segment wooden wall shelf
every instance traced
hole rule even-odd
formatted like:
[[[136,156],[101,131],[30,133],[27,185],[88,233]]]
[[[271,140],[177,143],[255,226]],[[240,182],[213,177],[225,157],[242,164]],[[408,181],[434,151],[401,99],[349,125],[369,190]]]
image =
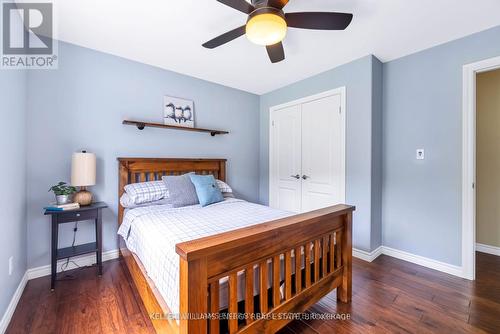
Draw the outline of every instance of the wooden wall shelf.
[[[130,120],[124,120],[122,123],[125,125],[131,125],[136,126],[139,130],[143,130],[146,127],[153,127],[169,129],[188,131],[195,132],[201,132],[210,133],[211,136],[220,135],[229,133],[228,131],[218,130],[199,128],[193,128],[162,124],[160,123],[155,123],[138,121]]]

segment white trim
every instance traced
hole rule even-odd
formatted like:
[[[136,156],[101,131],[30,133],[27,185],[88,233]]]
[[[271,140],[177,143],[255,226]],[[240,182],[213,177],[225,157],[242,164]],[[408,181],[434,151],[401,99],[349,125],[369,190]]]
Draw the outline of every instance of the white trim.
[[[484,244],[476,243],[476,251],[493,255],[500,256],[500,247],[493,246]]]
[[[432,259],[410,253],[385,246],[382,246],[382,254],[396,258],[419,265],[453,275],[466,278],[463,274],[462,267],[453,265]]]
[[[92,265],[96,263],[96,258],[95,254],[91,254],[78,257],[71,257],[68,267],[64,270],[70,270],[78,268],[76,265],[80,266],[80,267]],[[51,275],[51,265],[46,265],[42,266],[28,269],[26,273],[29,280],[41,277]],[[102,257],[103,262],[113,259],[119,258],[119,249],[103,252]],[[57,264],[57,272],[61,272],[61,265],[67,261],[65,260],[59,260]]]
[[[343,177],[341,181],[341,193],[342,197],[341,202],[346,202],[346,145],[347,139],[346,114],[347,110],[346,103],[346,87],[343,86],[338,88],[333,89],[320,93],[298,99],[274,106],[269,108],[269,138],[268,149],[269,153],[268,160],[268,182],[269,206],[273,206],[272,202],[274,195],[272,179],[273,163],[273,153],[274,155],[273,146],[274,139],[273,132],[273,115],[275,111],[285,108],[313,101],[334,95],[340,95],[341,101],[341,113],[342,121],[341,119],[342,133],[341,137],[342,139],[342,169],[341,173]]]
[[[384,247],[380,246],[372,252],[368,252],[360,249],[353,248],[353,252],[352,253],[353,257],[355,257],[368,262],[372,262],[373,261],[382,254],[383,248]]]
[[[500,57],[496,57],[463,66],[463,110],[462,149],[462,261],[463,277],[473,280],[475,279],[475,252],[476,224],[475,220],[476,210],[476,195],[474,187],[476,175],[475,165],[476,161],[476,153],[475,149],[476,139],[475,127],[476,119],[476,74],[489,71],[500,68]]]
[[[5,333],[8,326],[23,292],[28,280],[26,272],[22,278],[16,290],[13,295],[9,304],[5,312],[0,321],[0,333]]]
[[[270,107],[270,110],[277,110],[286,108],[305,103],[310,102],[334,95],[341,94],[345,97],[346,89],[345,85],[337,88],[326,91],[316,94],[308,96],[294,100],[278,105],[277,105]],[[344,101],[341,103],[344,104]]]
[[[354,248],[352,256],[368,262],[372,262],[381,255],[385,255],[409,262],[432,269],[456,276],[466,278],[463,273],[462,267],[453,265],[432,259],[417,255],[404,251],[385,246],[380,246],[372,252],[369,252]]]

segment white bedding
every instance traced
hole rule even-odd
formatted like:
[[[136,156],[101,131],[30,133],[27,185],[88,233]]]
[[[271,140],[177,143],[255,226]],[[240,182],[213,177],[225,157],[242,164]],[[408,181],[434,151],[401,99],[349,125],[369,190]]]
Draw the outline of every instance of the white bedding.
[[[150,277],[167,303],[172,313],[179,314],[179,257],[175,251],[175,245],[178,243],[216,234],[292,215],[292,213],[279,210],[233,198],[229,198],[224,201],[203,208],[199,205],[177,208],[172,208],[167,205],[158,205],[131,209],[126,212],[118,233],[125,239],[128,249],[136,254],[141,261]],[[225,307],[227,290],[221,285],[221,307]],[[243,291],[238,291],[238,295],[243,296]]]

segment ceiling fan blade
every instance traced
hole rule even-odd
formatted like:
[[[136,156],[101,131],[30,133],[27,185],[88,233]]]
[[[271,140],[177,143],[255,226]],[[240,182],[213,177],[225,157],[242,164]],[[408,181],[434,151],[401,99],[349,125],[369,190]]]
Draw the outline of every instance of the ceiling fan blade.
[[[288,26],[290,27],[307,29],[326,30],[343,30],[347,28],[352,21],[353,15],[346,13],[324,12],[297,12],[295,13],[286,13],[285,16]]]
[[[227,43],[245,34],[246,28],[245,30],[246,25],[239,27],[234,29],[219,36],[203,44],[202,46],[206,48],[212,49]]]
[[[217,1],[237,10],[238,10],[244,13],[249,14],[255,9],[251,4],[244,0],[217,0]]]
[[[285,59],[285,57],[283,45],[280,41],[279,43],[272,45],[266,46],[267,52],[272,63],[276,63],[281,61]]]
[[[272,7],[279,9],[282,9],[288,4],[289,0],[268,0],[267,2],[267,6]]]

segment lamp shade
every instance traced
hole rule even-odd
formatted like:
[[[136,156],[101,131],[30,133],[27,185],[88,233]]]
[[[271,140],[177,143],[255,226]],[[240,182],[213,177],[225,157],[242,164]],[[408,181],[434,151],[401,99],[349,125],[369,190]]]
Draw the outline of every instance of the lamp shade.
[[[82,152],[73,153],[72,158],[71,181],[72,186],[88,186],[95,185],[96,181],[96,155],[92,153]]]

